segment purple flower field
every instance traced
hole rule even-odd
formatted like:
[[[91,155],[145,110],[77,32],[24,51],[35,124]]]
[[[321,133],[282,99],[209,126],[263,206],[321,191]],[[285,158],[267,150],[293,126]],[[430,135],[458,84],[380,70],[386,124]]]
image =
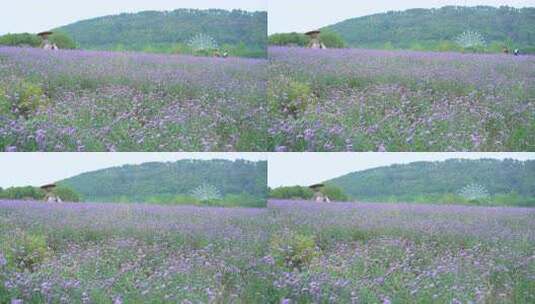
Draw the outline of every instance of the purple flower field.
[[[235,298],[243,293],[244,286],[240,279],[248,271],[253,271],[260,260],[259,244],[266,243],[262,238],[266,236],[254,221],[266,213],[261,209],[231,209],[188,207],[169,207],[150,205],[88,204],[70,204],[56,205],[37,202],[3,201],[0,205],[0,236],[2,256],[7,257],[8,264],[3,266],[1,278],[4,282],[0,288],[0,303],[13,298],[54,303],[108,303],[185,302],[196,303]]]
[[[318,50],[299,48],[271,47],[269,51],[270,60],[268,94],[268,104],[270,123],[270,150],[275,151],[535,151],[535,56],[513,56],[501,55],[346,49],[332,50]]]
[[[267,126],[265,107],[267,75],[267,61],[262,59],[227,58],[207,58],[179,55],[161,55],[137,53],[82,51],[66,51],[50,52],[34,49],[0,47],[0,150],[13,151],[234,151],[264,151]]]
[[[535,209],[517,208],[392,204],[345,203],[322,204],[302,201],[270,201],[266,209],[233,209],[180,206],[101,204],[49,204],[37,202],[0,201],[0,283],[0,303],[20,299],[30,303],[229,303],[529,303],[535,300],[532,292],[535,280]]]

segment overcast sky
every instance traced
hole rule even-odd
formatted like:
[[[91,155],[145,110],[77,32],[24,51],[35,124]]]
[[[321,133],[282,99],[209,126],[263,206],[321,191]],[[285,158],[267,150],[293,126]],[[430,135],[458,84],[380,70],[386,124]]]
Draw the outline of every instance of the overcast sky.
[[[466,6],[485,5],[498,6],[505,5],[517,7],[535,6],[535,0],[405,0],[401,1],[385,0],[362,1],[354,0],[269,0],[269,22],[268,26],[270,34],[282,32],[303,32],[315,29],[342,21],[350,18],[385,12],[391,10],[403,10],[411,8],[427,8],[440,7],[448,5],[461,5]]]
[[[267,11],[267,0],[86,0],[10,0],[1,2],[0,15],[0,34],[24,32],[36,33],[54,28],[77,21],[96,17],[129,12],[137,12],[147,10],[173,10],[181,8],[196,8],[201,9],[218,8],[230,10],[237,9],[252,11]]]
[[[301,185],[306,186],[321,182],[353,172],[367,169],[395,164],[411,163],[417,161],[434,161],[455,158],[473,159],[488,158],[504,159],[509,158],[521,160],[531,159],[535,159],[535,153],[278,153],[280,154],[271,153],[268,157],[268,183],[270,187],[288,186]]]
[[[261,153],[0,153],[0,187],[25,186],[30,185],[37,186],[58,181],[82,173],[117,166],[128,164],[138,164],[155,161],[159,162],[176,161],[182,159],[227,159],[231,160],[240,159],[244,159],[253,161],[266,160],[265,154]]]

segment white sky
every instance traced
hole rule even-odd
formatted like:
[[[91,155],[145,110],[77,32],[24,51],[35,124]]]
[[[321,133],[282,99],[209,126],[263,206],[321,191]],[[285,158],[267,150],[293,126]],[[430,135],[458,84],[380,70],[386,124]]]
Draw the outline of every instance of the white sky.
[[[0,11],[0,34],[24,32],[36,33],[47,30],[81,20],[113,14],[137,12],[147,10],[173,10],[181,8],[195,8],[202,9],[217,8],[230,10],[239,9],[250,11],[267,11],[267,0],[84,0],[2,0]]]
[[[471,159],[490,158],[502,159],[509,158],[521,160],[535,159],[535,153],[277,153],[270,153],[268,156],[268,185],[272,187],[301,185],[306,186],[321,182],[353,172],[367,169],[395,164],[411,163],[417,161],[436,161],[457,158]]]
[[[500,6],[505,5],[517,7],[535,6],[535,0],[405,0],[401,1],[385,0],[375,0],[371,1],[355,0],[268,0],[268,16],[269,20],[268,27],[269,34],[284,32],[303,32],[323,27],[329,25],[351,18],[357,17],[394,10],[404,10],[412,8],[432,8],[450,5],[472,6],[481,5]]]
[[[149,162],[159,162],[176,161],[182,159],[227,159],[231,160],[240,159],[244,159],[254,161],[266,160],[266,154],[262,153],[0,153],[0,187],[5,188],[15,186],[24,186],[31,185],[38,186],[57,181],[86,172],[128,164],[139,164]]]

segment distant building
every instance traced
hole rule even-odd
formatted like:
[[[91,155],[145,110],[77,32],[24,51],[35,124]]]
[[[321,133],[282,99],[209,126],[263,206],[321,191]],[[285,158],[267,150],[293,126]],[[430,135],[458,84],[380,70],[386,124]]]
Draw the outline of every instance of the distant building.
[[[54,203],[61,203],[62,201],[60,197],[53,193],[53,190],[58,186],[54,184],[48,184],[40,187],[45,193],[44,201]]]
[[[331,202],[329,198],[324,194],[320,191],[326,186],[323,184],[316,184],[309,187],[309,188],[314,191],[314,194],[313,199],[315,202],[322,203],[329,203]]]
[[[49,40],[49,36],[53,34],[53,32],[49,31],[45,31],[47,32],[43,32],[36,34],[43,40],[40,47],[46,50],[57,50],[59,49],[57,45],[55,43],[51,43]]]
[[[320,37],[321,31],[317,30],[313,30],[315,31],[311,31],[304,34],[310,38],[310,41],[308,45],[308,48],[319,49],[326,49],[326,47],[321,41]]]

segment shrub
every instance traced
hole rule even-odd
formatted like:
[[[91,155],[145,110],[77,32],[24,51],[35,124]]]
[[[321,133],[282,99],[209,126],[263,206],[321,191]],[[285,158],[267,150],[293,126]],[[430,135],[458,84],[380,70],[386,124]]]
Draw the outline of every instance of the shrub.
[[[40,86],[26,81],[22,81],[13,87],[17,90],[11,93],[12,96],[11,101],[11,105],[13,112],[17,113],[25,117],[28,117],[34,114],[38,109],[46,104],[46,99],[44,96],[44,92]]]
[[[16,231],[14,236],[10,241],[12,242],[8,244],[6,258],[8,265],[22,271],[25,270],[34,271],[38,264],[42,263],[50,254],[50,250],[47,244],[46,238],[44,235],[20,231]]]
[[[310,236],[289,231],[280,235],[276,235],[271,239],[270,246],[271,254],[279,266],[283,266],[292,269],[296,268],[301,269],[312,261],[314,257],[319,255],[320,251],[312,235]]]
[[[55,32],[49,38],[50,42],[55,44],[61,49],[74,49],[76,48],[76,44],[67,34],[60,32]]]
[[[37,35],[26,33],[23,33],[19,34],[8,34],[1,36],[0,37],[0,45],[17,46],[22,46],[37,47],[41,44],[41,40]]]
[[[274,34],[268,37],[268,41],[270,45],[287,46],[299,46],[304,47],[309,43],[310,39],[306,35],[299,33],[291,32],[293,33],[284,33]],[[346,47],[346,43],[340,35],[334,32],[330,31],[323,31],[321,35],[321,40],[327,48],[342,48]]]
[[[282,33],[270,35],[268,39],[268,43],[271,45],[288,46],[292,45],[299,46],[305,46],[308,42],[308,38],[303,34],[302,34],[294,32],[292,33]]]
[[[59,186],[53,190],[53,193],[57,196],[63,201],[68,202],[80,202],[81,200],[80,195],[72,189],[64,186]]]
[[[0,37],[0,45],[19,46],[40,47],[42,40],[41,38],[34,34],[24,33],[18,34],[8,34]],[[61,32],[55,32],[49,37],[49,41],[56,44],[60,49],[75,49],[76,45],[74,41],[66,34]]]
[[[21,199],[25,199],[42,200],[46,194],[40,189],[35,187],[28,186],[26,187],[14,187],[8,188],[0,192],[0,198],[7,199],[14,199],[16,200]]]
[[[321,192],[325,195],[331,200],[344,202],[349,200],[348,196],[345,194],[341,188],[331,185],[326,185],[326,186],[322,188]]]
[[[346,44],[342,37],[338,34],[334,32],[327,31],[323,31],[320,38],[324,45],[328,48],[345,48]]]
[[[270,190],[269,196],[272,198],[281,199],[307,199],[307,200],[312,198],[314,194],[312,190],[306,187],[296,186],[291,187],[281,187]]]
[[[285,77],[279,77],[279,79],[269,83],[268,94],[268,102],[271,110],[291,115],[295,117],[300,116],[305,111],[309,104],[313,102],[312,90],[309,84],[289,79]]]

